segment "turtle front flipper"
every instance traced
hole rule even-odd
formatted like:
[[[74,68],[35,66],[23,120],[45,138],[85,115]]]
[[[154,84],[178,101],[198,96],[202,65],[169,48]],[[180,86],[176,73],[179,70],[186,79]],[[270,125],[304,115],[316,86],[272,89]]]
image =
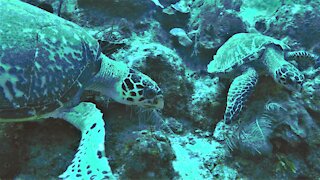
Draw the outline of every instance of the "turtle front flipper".
[[[256,71],[252,68],[249,68],[241,75],[235,78],[230,87],[228,93],[227,101],[227,105],[224,116],[225,123],[228,124],[236,118],[237,118],[243,108],[244,105],[254,88],[257,83],[258,79],[258,75]]]
[[[288,60],[292,60],[296,61],[299,65],[299,67],[303,67],[301,68],[303,69],[307,68],[310,64],[314,64],[315,67],[318,67],[320,62],[320,56],[317,55],[306,51],[290,51],[285,53],[285,59]]]
[[[104,126],[105,124],[103,119],[100,110],[96,108],[94,104],[85,102],[84,102],[71,109],[56,113],[53,117],[60,118],[64,119],[76,127],[81,130],[82,135],[81,139],[80,144],[72,162],[67,169],[59,178],[66,179],[114,179],[111,169],[109,165],[108,160],[105,156],[105,130]]]
[[[314,61],[316,61],[319,57],[315,54],[305,51],[290,51],[285,53],[285,59],[288,60],[297,60],[306,59]]]

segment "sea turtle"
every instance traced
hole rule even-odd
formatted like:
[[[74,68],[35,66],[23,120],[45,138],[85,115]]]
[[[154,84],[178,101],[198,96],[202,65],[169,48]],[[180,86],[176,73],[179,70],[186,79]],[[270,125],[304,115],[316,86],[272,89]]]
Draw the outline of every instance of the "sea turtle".
[[[304,75],[293,65],[284,59],[285,53],[290,50],[289,46],[277,39],[257,33],[239,33],[234,35],[223,44],[218,50],[212,61],[207,65],[207,71],[223,78],[234,79],[230,86],[228,93],[226,111],[225,109],[224,118],[225,122],[228,123],[237,118],[243,107],[258,81],[258,75],[264,74],[269,75],[278,83],[291,91],[297,91],[301,90],[304,79]],[[289,53],[290,58],[297,56],[303,56],[303,53]]]
[[[138,71],[130,68],[125,64],[108,58],[101,53],[98,42],[79,26],[50,13],[28,4],[17,0],[0,0],[0,122],[13,122],[45,119],[50,117],[64,119],[82,131],[82,136],[78,150],[71,164],[60,177],[64,179],[101,179],[113,177],[108,161],[104,154],[104,144],[105,132],[102,114],[93,103],[85,102],[80,102],[80,95],[87,90],[94,91],[111,98],[120,103],[150,108],[162,109],[164,104],[162,92],[156,83],[152,79]]]

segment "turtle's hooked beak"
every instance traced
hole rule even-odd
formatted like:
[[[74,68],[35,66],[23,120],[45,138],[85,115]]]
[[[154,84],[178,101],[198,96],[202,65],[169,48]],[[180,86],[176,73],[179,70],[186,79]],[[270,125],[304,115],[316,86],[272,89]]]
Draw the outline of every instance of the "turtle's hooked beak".
[[[158,109],[160,110],[164,108],[164,99],[162,94],[160,95],[159,95],[153,98],[152,102],[147,104],[142,104],[141,107],[148,109]]]
[[[157,109],[163,109],[164,105],[164,100],[163,95],[160,95],[158,96],[154,99],[155,105],[154,107]]]

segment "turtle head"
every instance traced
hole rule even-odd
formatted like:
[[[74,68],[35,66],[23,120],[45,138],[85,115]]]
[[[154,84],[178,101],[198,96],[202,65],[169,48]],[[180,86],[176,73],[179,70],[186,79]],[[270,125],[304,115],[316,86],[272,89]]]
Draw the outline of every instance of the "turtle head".
[[[304,75],[293,65],[288,63],[283,65],[275,71],[275,80],[279,83],[284,86],[289,90],[294,91],[299,91],[302,89],[302,85],[304,81]]]
[[[130,105],[135,105],[140,106],[146,108],[151,108],[162,109],[164,105],[163,95],[161,91],[156,82],[154,82],[151,78],[144,74],[138,71],[134,70],[130,68],[128,73],[126,77],[122,80],[121,85],[119,88],[118,92],[120,93],[119,95],[121,99],[119,102]]]

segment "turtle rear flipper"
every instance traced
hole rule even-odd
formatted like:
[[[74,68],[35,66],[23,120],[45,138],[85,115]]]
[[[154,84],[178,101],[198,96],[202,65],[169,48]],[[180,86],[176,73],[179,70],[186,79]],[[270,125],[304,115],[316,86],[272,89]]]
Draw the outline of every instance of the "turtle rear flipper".
[[[256,71],[252,68],[249,68],[241,75],[235,78],[230,87],[228,93],[226,110],[224,116],[225,123],[228,124],[238,116],[243,108],[244,105],[248,98],[251,94],[258,80],[258,75]]]
[[[66,179],[114,179],[111,169],[109,165],[108,160],[105,156],[105,151],[104,147],[105,139],[105,134],[104,121],[102,117],[102,113],[91,103],[84,102],[71,109],[60,112],[53,116],[54,117],[60,118],[64,119],[76,127],[81,130],[82,136],[80,144],[72,162],[67,169],[59,178]]]

